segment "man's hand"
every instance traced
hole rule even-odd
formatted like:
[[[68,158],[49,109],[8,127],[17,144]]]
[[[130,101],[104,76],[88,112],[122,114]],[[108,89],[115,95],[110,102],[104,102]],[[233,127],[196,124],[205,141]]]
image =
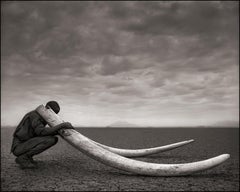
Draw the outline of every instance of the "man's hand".
[[[55,130],[66,129],[74,129],[74,128],[70,122],[64,122],[60,124],[55,126],[54,128]]]
[[[60,135],[62,137],[71,135],[71,133],[67,131],[64,130],[67,129],[75,129],[70,122],[65,122],[58,125],[61,127],[58,132]]]
[[[70,129],[74,129],[74,128],[70,122],[64,122],[60,124],[61,126],[61,128]]]
[[[46,128],[41,131],[41,136],[51,135],[55,135],[59,133],[57,132],[64,129],[76,129],[71,125],[72,124],[68,122],[64,122],[62,123],[50,128]]]

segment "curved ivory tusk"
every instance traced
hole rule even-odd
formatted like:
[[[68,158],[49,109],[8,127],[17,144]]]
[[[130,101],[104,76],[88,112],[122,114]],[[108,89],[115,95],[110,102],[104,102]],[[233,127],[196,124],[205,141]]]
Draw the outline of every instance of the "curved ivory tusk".
[[[118,154],[125,157],[140,157],[154,154],[171,150],[188,144],[193,142],[194,141],[193,139],[185,141],[175,143],[163,146],[150,148],[142,149],[124,149],[116,148],[104,145],[90,139],[93,142],[99,146],[114,153]]]
[[[163,164],[149,163],[135,160],[124,157],[106,150],[92,142],[92,141],[78,132],[72,129],[62,129],[59,133],[66,141],[85,154],[100,162],[109,166],[117,168],[121,170],[143,175],[160,176],[173,176],[188,175],[194,173],[212,168],[219,165],[228,159],[231,156],[228,154],[220,155],[216,157],[201,161],[189,163],[179,164]],[[45,119],[50,126],[56,126],[64,121],[50,109],[47,109],[42,105],[36,109],[39,114]]]
[[[66,141],[85,154],[100,162],[104,163],[106,165],[130,172],[143,175],[160,176],[174,176],[187,175],[201,171],[209,169],[216,166],[220,164],[229,158],[229,154],[224,154],[213,158],[201,161],[191,163],[179,164],[162,164],[150,163],[129,159],[116,154],[104,149],[93,143],[86,137],[82,135],[78,132],[74,130],[68,130],[63,130],[61,134]]]

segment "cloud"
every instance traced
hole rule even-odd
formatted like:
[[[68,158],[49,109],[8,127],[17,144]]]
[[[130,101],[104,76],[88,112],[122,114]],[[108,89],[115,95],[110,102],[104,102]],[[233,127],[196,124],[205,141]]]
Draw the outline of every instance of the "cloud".
[[[113,75],[120,72],[125,72],[135,68],[133,63],[127,59],[123,57],[113,56],[107,56],[106,58],[105,56],[102,62],[101,74],[104,75]]]
[[[196,35],[212,34],[214,35],[224,33],[225,31],[229,32],[231,29],[224,29],[224,27],[229,26],[232,28],[235,27],[232,22],[236,23],[236,15],[238,11],[237,6],[237,2],[230,4],[223,2],[156,2],[143,2],[141,3],[136,3],[135,9],[126,9],[129,11],[135,11],[135,13],[122,14],[125,15],[135,17],[139,16],[141,11],[142,17],[139,22],[131,23],[126,23],[126,29],[131,30],[137,33],[140,33],[156,35],[166,35],[164,34],[173,35],[177,34],[180,35]],[[113,7],[113,13],[119,8]],[[226,15],[231,16],[231,19],[225,17]]]
[[[172,50],[175,54],[180,51],[178,55],[197,56],[202,56],[214,51],[220,47],[226,47],[226,45],[237,48],[237,44],[235,40],[238,36],[238,20],[236,16],[238,11],[236,3],[229,4],[222,2],[146,2],[135,2],[134,6],[129,7],[126,9],[126,4],[121,4],[120,8],[112,6],[111,14],[121,21],[121,17],[125,18],[124,22],[121,22],[120,29],[139,35],[141,38],[148,37],[148,39],[154,38],[156,43],[161,47]],[[165,44],[161,39],[161,38],[165,40]],[[164,53],[160,55],[164,57]]]
[[[81,120],[82,124],[106,125],[122,118],[131,123],[149,125],[159,125],[177,123],[199,124],[206,119],[209,123],[219,120],[223,115],[227,120],[234,119],[237,110],[238,100],[238,13],[237,2],[138,2],[127,2],[4,2],[2,6],[1,63],[3,111],[5,115],[2,117],[5,123],[14,123],[7,114],[17,115],[15,111],[24,111],[37,105],[55,99],[59,101],[67,118],[77,124]],[[195,114],[199,114],[199,120],[195,119]]]

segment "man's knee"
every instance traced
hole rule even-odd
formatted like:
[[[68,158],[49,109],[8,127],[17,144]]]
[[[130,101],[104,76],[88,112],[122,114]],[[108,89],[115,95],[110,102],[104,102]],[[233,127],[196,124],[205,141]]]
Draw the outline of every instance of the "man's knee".
[[[23,153],[21,151],[17,151],[15,148],[12,152],[14,156],[15,155],[17,157]]]
[[[58,137],[54,136],[47,136],[46,141],[49,145],[55,145],[58,141]]]

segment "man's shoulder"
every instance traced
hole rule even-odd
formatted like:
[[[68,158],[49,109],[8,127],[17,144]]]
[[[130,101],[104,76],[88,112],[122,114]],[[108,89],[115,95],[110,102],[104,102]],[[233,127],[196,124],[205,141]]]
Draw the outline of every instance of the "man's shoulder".
[[[35,110],[31,110],[33,111],[30,111],[27,115],[31,117],[32,118],[40,118],[40,116]]]
[[[36,119],[44,124],[46,124],[46,122],[40,115],[36,110],[32,110],[34,111],[29,112],[29,115],[31,119],[35,119],[36,121]]]

